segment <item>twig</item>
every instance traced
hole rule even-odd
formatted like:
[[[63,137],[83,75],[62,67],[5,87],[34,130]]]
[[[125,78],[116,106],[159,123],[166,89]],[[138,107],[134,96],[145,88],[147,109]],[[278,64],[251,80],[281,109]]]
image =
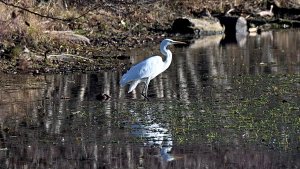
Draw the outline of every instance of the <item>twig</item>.
[[[96,5],[92,8],[88,10],[84,13],[77,17],[73,18],[65,18],[53,17],[48,15],[44,15],[30,10],[26,8],[16,5],[12,3],[6,2],[4,0],[0,0],[0,2],[8,6],[13,6],[11,7],[17,8],[30,13],[38,16],[51,19],[56,20],[64,21],[65,22],[69,22],[73,20],[76,20],[84,16],[89,13],[89,12],[94,10],[100,6],[100,4]]]
[[[52,17],[47,15],[43,15],[39,13],[35,12],[23,7],[16,5],[12,3],[6,2],[4,0],[0,0],[1,3],[3,3],[8,6],[13,6],[11,7],[17,8],[30,13],[38,16],[47,18],[55,20],[68,21],[72,20],[70,19],[60,18],[56,17]]]

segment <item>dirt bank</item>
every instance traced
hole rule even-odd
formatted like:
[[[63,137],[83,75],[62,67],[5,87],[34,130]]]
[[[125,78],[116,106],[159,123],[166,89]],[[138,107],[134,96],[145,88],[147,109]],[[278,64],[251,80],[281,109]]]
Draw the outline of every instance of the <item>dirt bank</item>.
[[[254,14],[260,10],[267,10],[271,4],[284,8],[288,7],[290,1],[283,2],[277,1],[249,0],[238,0],[233,3],[228,1],[212,0],[205,2],[198,0],[191,2],[180,0],[171,1],[167,0],[156,1],[152,0],[141,1],[131,0],[120,1],[116,0],[107,2],[91,1],[62,0],[50,1],[41,1],[27,0],[20,2],[0,0],[0,39],[0,64],[2,72],[13,73],[36,73],[87,71],[97,71],[107,69],[114,69],[123,67],[129,57],[126,52],[135,47],[153,43],[157,44],[165,37],[173,36],[169,30],[175,18],[184,16],[195,17],[199,17],[204,8],[208,9],[212,15],[220,15],[225,14],[230,8],[235,8],[235,15],[246,14]],[[252,15],[255,18],[260,16]]]

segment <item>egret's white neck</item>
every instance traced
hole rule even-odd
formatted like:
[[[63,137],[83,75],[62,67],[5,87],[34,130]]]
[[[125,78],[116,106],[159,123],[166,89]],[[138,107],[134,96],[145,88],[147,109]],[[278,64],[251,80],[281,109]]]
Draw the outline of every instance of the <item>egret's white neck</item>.
[[[164,61],[165,65],[164,69],[166,69],[170,66],[172,59],[172,54],[170,50],[168,49],[167,48],[167,44],[166,46],[162,46],[160,49],[161,52],[165,57]]]

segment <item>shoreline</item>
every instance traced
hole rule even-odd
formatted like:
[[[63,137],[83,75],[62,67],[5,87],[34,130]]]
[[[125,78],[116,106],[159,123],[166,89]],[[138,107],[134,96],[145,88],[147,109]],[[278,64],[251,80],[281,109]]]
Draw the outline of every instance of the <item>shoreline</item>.
[[[50,8],[48,3],[40,5],[40,9],[34,11],[36,4],[31,5],[25,4],[13,4],[45,16],[49,14],[44,11],[47,7],[61,15],[54,16],[61,18],[70,18],[65,20],[58,20],[42,17],[20,9],[17,12],[16,8],[0,3],[1,12],[13,11],[6,14],[6,27],[0,27],[2,42],[0,42],[0,59],[1,72],[12,74],[19,73],[43,74],[48,73],[79,72],[122,69],[127,64],[129,57],[127,51],[139,47],[146,46],[152,44],[159,44],[163,38],[178,35],[169,32],[175,19],[184,16],[197,18],[203,10],[210,6],[209,10],[213,16],[224,15],[228,9],[228,4],[224,4],[222,9],[215,1],[201,2],[187,2],[178,0],[172,4],[161,1],[136,4],[130,1],[110,3],[87,5],[83,7],[81,11],[74,7],[70,7],[65,11],[58,11],[64,8],[55,3]],[[235,6],[234,16],[248,14],[250,9],[263,7],[267,8],[274,2],[260,3],[249,7],[243,6],[243,1],[241,0],[239,5]],[[262,19],[262,22],[274,21],[280,13],[278,6],[274,12],[278,12],[274,17],[264,18],[257,16],[252,16],[252,20]],[[255,0],[246,2],[249,4],[256,4]],[[4,21],[4,15],[0,19]],[[26,5],[30,7],[25,8]]]

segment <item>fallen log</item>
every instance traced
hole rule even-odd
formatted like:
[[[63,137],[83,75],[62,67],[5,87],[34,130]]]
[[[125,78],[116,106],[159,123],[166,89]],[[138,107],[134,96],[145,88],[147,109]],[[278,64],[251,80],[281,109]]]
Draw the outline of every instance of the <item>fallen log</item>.
[[[292,26],[290,27],[297,28],[295,27],[299,28],[300,26],[300,21],[296,20],[282,19],[278,19],[275,21],[273,21],[282,25],[286,24]]]
[[[193,34],[196,36],[203,35],[207,35],[220,34],[224,33],[224,29],[217,18],[211,17],[191,18],[183,17],[185,18],[179,18],[175,20],[174,21],[172,27],[172,32],[174,33],[189,34]]]
[[[295,28],[299,28],[300,26],[300,22],[299,20],[295,20],[278,18],[279,19],[272,18],[268,19],[262,18],[247,18],[246,20],[248,29],[252,27],[249,25],[252,25],[258,29],[260,31],[264,31],[270,29],[271,28],[288,28],[286,27]],[[223,24],[225,27],[225,34],[231,34],[236,32],[236,26],[238,22],[237,22],[239,17],[235,16],[221,16],[219,17],[218,17],[222,25]],[[266,29],[265,25],[269,24],[268,29]]]
[[[217,18],[219,19],[221,24],[225,26],[225,33],[226,35],[230,35],[234,34],[238,32],[242,33],[247,32],[247,23],[246,19],[242,17],[228,16],[222,16]]]

